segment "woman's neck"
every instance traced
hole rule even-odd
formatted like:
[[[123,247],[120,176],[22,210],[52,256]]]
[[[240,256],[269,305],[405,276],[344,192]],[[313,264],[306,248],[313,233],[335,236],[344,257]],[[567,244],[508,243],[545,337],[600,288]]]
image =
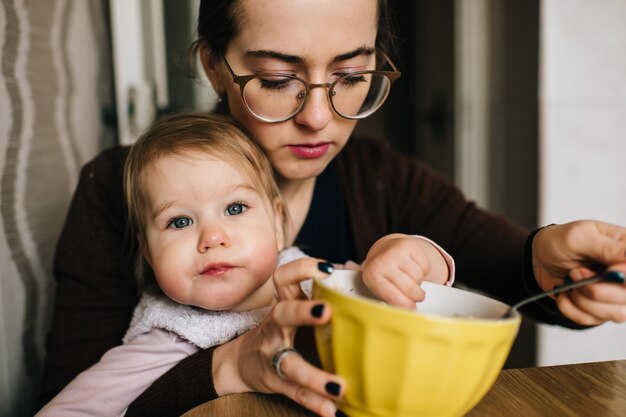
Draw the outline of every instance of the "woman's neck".
[[[313,193],[315,187],[316,177],[300,180],[287,180],[279,178],[277,180],[281,195],[289,213],[290,220],[288,229],[286,242],[287,246],[291,246],[303,225],[308,213],[312,201]]]

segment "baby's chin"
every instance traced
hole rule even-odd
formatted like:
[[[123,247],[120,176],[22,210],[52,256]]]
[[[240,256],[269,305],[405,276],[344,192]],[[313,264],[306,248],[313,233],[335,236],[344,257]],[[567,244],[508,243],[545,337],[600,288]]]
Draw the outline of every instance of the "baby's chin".
[[[270,278],[267,283],[246,298],[226,310],[236,312],[241,312],[255,310],[272,305],[276,300],[274,284]]]

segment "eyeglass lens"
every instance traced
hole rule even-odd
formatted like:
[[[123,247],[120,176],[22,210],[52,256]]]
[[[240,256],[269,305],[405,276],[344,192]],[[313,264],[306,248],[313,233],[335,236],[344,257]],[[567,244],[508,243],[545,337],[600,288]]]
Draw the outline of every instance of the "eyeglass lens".
[[[303,81],[293,77],[286,77],[278,75],[262,75],[247,82],[243,90],[243,97],[249,109],[260,118],[270,121],[285,120],[297,113],[303,105],[307,92],[307,86]],[[383,73],[363,73],[347,74],[337,79],[333,85],[330,98],[335,111],[346,118],[363,118],[377,110],[384,102],[391,88],[391,80]]]

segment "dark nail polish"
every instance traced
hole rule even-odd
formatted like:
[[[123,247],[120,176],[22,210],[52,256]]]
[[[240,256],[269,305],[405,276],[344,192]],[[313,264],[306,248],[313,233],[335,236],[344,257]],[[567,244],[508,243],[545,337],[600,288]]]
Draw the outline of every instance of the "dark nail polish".
[[[311,315],[316,318],[320,318],[323,315],[324,309],[325,306],[322,304],[317,304],[311,308]]]
[[[614,283],[623,284],[625,280],[625,274],[620,271],[609,271],[604,274],[604,279],[605,281]]]
[[[338,417],[350,417],[341,411],[342,410],[337,409],[335,413],[335,416]]]
[[[318,264],[318,269],[323,272],[329,274],[331,274],[334,270],[333,264],[325,262],[321,262],[319,263]]]
[[[335,396],[339,395],[341,387],[338,383],[330,381],[325,386],[326,393],[327,392],[332,395]]]

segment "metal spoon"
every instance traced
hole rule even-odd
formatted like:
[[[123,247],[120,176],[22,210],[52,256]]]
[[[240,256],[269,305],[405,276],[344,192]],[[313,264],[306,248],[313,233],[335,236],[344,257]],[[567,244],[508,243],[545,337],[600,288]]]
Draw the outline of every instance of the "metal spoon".
[[[623,272],[619,271],[608,271],[601,274],[585,279],[578,281],[567,280],[568,283],[564,285],[555,287],[553,290],[542,293],[525,299],[515,304],[506,311],[502,318],[508,318],[512,316],[513,312],[518,310],[522,306],[535,301],[544,297],[556,294],[593,283],[602,281],[611,282],[619,284],[623,284],[625,280],[625,276]]]

